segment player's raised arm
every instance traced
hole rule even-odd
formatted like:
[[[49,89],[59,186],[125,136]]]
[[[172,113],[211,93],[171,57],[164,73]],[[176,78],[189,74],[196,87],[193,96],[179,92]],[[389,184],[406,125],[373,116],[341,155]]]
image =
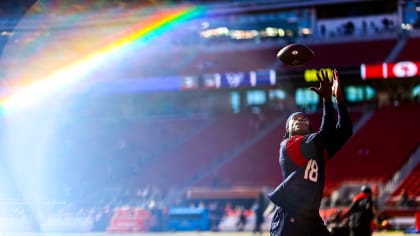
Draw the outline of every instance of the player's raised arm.
[[[322,121],[318,133],[321,139],[322,144],[329,142],[332,137],[334,130],[334,125],[335,121],[334,116],[334,110],[332,102],[332,79],[331,81],[326,70],[322,70],[316,74],[321,85],[318,88],[314,87],[310,87],[310,89],[318,94],[323,102],[323,110]]]
[[[332,94],[335,98],[337,103],[338,114],[338,118],[337,123],[335,128],[334,137],[331,143],[328,148],[330,158],[345,144],[352,135],[353,131],[352,121],[348,113],[346,105],[344,101],[342,90],[342,84],[336,69],[334,69],[332,79]]]

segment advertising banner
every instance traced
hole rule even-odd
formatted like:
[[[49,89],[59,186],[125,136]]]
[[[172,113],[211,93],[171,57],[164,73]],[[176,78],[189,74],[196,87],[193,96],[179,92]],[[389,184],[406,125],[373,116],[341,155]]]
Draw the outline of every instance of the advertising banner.
[[[420,76],[420,61],[415,62],[409,61],[404,61],[400,62],[391,63],[373,64],[362,64],[360,68],[361,78],[365,80],[374,79],[387,79],[406,78]]]

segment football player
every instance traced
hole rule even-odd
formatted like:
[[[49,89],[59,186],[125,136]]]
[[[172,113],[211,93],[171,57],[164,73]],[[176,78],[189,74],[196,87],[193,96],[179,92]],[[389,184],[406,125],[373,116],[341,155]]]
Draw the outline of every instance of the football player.
[[[352,122],[343,99],[342,89],[337,70],[333,70],[331,79],[326,70],[321,70],[317,75],[320,84],[319,88],[311,87],[309,88],[319,95],[323,104],[322,122],[318,131],[312,131],[310,121],[304,113],[296,112],[290,115],[286,122],[285,139],[280,143],[279,160],[282,172],[283,180],[273,191],[268,194],[269,199],[277,206],[273,216],[270,231],[270,236],[310,236],[308,235],[319,236],[330,235],[319,213],[320,203],[323,196],[325,161],[331,158],[352,135]],[[332,100],[334,96],[337,103],[338,117],[336,121],[335,117],[335,110]]]

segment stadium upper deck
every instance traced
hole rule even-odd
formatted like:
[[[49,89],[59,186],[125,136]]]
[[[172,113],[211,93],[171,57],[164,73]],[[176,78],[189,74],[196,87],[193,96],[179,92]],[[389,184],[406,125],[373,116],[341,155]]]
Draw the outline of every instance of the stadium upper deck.
[[[14,8],[16,13],[15,17],[8,15],[3,20],[3,39],[8,41],[8,55],[3,57],[3,63],[9,67],[28,62],[12,55],[22,55],[22,49],[41,37],[49,40],[43,43],[38,42],[44,51],[58,50],[74,52],[77,46],[70,44],[73,38],[80,36],[87,42],[118,33],[129,21],[144,20],[146,15],[163,6],[169,8],[182,4],[192,4],[200,7],[201,14],[174,27],[164,34],[160,34],[153,43],[142,49],[145,59],[138,53],[127,54],[125,58],[116,62],[117,66],[129,72],[129,77],[143,78],[163,75],[168,76],[176,74],[189,75],[194,74],[242,71],[260,69],[275,69],[279,66],[274,57],[276,51],[287,43],[299,41],[311,45],[320,43],[345,48],[352,48],[360,46],[360,51],[364,51],[377,43],[362,43],[374,39],[380,42],[375,47],[382,50],[354,57],[354,53],[346,54],[348,58],[339,63],[317,58],[312,65],[319,66],[339,64],[352,65],[361,62],[382,62],[395,45],[401,29],[400,24],[407,20],[403,13],[409,11],[396,1],[360,1],[354,0],[337,3],[332,1],[258,1],[258,5],[251,1],[218,1],[210,4],[210,1],[172,1],[170,6],[158,1],[144,2],[141,6],[129,1],[101,1],[94,4],[90,1],[74,1],[64,4],[34,4],[30,7],[31,1],[23,2],[21,8]],[[140,12],[128,19],[120,13],[125,9]],[[26,20],[22,20],[13,33],[9,31],[24,13]],[[78,14],[83,21],[78,22],[71,18],[71,14]],[[325,55],[325,46],[320,45],[318,54]],[[3,9],[10,9],[12,5],[4,4]],[[88,13],[94,15],[88,18],[83,15]],[[51,23],[54,19],[61,22],[57,24]],[[45,30],[45,25],[50,26],[49,30]],[[96,13],[89,13],[92,9]],[[337,39],[341,44],[336,44]],[[142,62],[147,58],[147,63]]]

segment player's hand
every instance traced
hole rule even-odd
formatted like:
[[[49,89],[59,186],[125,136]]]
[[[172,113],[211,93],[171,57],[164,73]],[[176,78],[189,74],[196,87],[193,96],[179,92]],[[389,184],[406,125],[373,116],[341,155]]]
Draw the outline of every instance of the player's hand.
[[[326,101],[331,101],[332,91],[332,82],[329,77],[328,75],[328,71],[326,70],[320,70],[317,74],[318,81],[320,82],[320,86],[318,88],[314,87],[310,87],[309,89],[315,92],[322,98]]]
[[[335,98],[336,96],[337,103],[340,103],[344,101],[342,91],[342,87],[341,82],[339,78],[338,73],[336,69],[333,70],[332,81],[332,94]]]

